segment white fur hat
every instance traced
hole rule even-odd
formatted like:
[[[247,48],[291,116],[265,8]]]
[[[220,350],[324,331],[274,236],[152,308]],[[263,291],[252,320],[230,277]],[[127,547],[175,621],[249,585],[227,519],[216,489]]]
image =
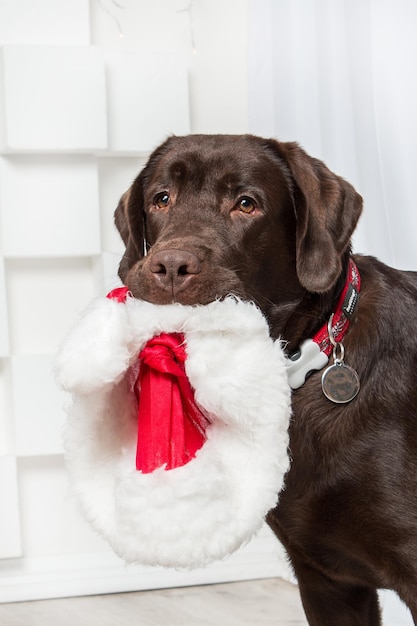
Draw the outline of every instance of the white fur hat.
[[[61,386],[73,394],[65,430],[66,461],[72,484],[86,518],[125,561],[179,568],[199,567],[228,555],[252,537],[261,526],[268,510],[275,506],[288,466],[288,426],[290,415],[290,390],[287,380],[285,359],[280,343],[271,341],[266,321],[256,306],[231,297],[204,306],[156,305],[128,297],[125,303],[103,298],[96,300],[88,309],[65,341],[56,359],[56,373]],[[210,416],[206,442],[189,464],[167,471],[162,467],[146,474],[136,470],[137,402],[129,380],[131,367],[147,340],[161,333],[184,333],[187,352],[185,371],[195,394],[195,401]]]

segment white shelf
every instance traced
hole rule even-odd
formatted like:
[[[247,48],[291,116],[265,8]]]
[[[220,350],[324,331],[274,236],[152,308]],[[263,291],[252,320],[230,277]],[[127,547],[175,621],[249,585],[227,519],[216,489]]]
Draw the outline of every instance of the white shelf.
[[[15,356],[24,355],[55,354],[63,339],[78,319],[80,314],[91,300],[96,291],[92,259],[75,258],[71,259],[32,259],[7,261],[6,266],[6,276],[9,318],[14,321],[10,326],[10,351]]]
[[[3,151],[27,151],[88,152],[107,148],[106,90],[104,65],[100,53],[96,48],[85,46],[38,46],[10,45],[2,48],[3,73],[1,88],[4,103],[3,138]]]
[[[98,175],[96,160],[92,157],[83,156],[75,157],[57,157],[12,156],[0,158],[0,176],[2,183],[0,192],[2,223],[1,227],[3,253],[5,257],[35,258],[96,255],[100,252],[100,231]]]

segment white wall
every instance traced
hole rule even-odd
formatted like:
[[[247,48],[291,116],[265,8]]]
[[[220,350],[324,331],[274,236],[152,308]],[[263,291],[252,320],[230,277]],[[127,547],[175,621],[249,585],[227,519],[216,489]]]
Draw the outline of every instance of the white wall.
[[[402,269],[417,270],[416,240],[417,236],[417,216],[415,208],[415,160],[414,147],[417,136],[417,86],[414,78],[417,56],[417,40],[415,36],[417,5],[414,0],[400,0],[394,3],[389,0],[251,0],[249,26],[251,46],[249,68],[250,127],[252,132],[298,142],[313,156],[323,159],[331,169],[350,181],[364,197],[364,211],[353,239],[355,251],[376,256],[388,264]]]
[[[274,575],[286,570],[279,547],[267,532],[230,560],[199,572],[181,573],[148,568],[126,568],[81,519],[69,492],[62,452],[61,435],[66,397],[54,386],[51,360],[61,340],[90,299],[118,284],[116,274],[122,246],[111,219],[119,197],[137,173],[149,151],[170,133],[205,132],[239,133],[248,131],[247,84],[247,1],[238,0],[146,0],[30,0],[3,0],[0,4],[0,472],[0,601],[126,590]]]

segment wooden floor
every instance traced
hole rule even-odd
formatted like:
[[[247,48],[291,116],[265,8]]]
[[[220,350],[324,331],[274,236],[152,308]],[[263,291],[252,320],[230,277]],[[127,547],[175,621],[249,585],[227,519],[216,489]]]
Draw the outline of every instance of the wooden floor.
[[[17,603],[0,605],[0,626],[302,626],[306,625],[297,590],[295,586],[277,579],[269,579],[261,581],[254,581],[176,589],[119,594]]]

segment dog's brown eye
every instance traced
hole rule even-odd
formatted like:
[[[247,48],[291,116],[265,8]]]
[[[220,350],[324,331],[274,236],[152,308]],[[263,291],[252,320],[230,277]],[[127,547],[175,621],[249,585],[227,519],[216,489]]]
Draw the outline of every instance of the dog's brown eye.
[[[162,209],[162,208],[166,208],[169,204],[170,200],[170,195],[166,192],[161,192],[155,196],[154,203],[155,206]]]
[[[249,214],[253,212],[256,208],[255,201],[248,197],[243,197],[238,201],[238,206],[239,210],[245,213]]]

